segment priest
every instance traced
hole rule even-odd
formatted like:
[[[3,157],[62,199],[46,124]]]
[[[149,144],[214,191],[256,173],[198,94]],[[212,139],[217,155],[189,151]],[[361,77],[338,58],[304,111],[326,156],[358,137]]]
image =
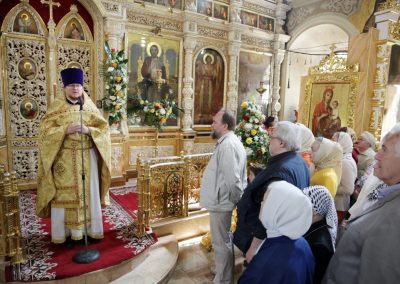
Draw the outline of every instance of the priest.
[[[64,243],[69,237],[73,240],[80,240],[84,238],[85,228],[83,194],[85,188],[87,228],[88,238],[103,239],[102,207],[109,205],[110,168],[111,162],[111,143],[108,124],[90,98],[83,90],[83,70],[75,68],[68,68],[61,71],[61,76],[64,87],[63,91],[64,95],[57,96],[40,123],[39,148],[38,183],[36,211],[39,217],[47,217],[51,214],[51,237],[53,243]],[[83,164],[82,166],[81,148],[83,151]],[[81,147],[81,135],[83,139],[83,147]],[[82,126],[80,118],[82,110]]]

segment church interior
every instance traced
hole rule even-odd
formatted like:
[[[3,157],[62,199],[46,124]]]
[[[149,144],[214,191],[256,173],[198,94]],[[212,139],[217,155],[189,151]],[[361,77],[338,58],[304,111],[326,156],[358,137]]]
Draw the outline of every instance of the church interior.
[[[234,114],[240,122],[243,101],[255,102],[264,115],[313,127],[313,110],[327,88],[334,89],[339,125],[352,128],[357,135],[368,130],[379,141],[400,118],[400,4],[398,0],[309,1],[305,0],[0,0],[0,166],[0,251],[1,283],[44,281],[51,283],[202,283],[210,273],[209,253],[210,239],[204,236],[209,230],[209,213],[199,206],[200,184],[203,172],[214,150],[216,141],[210,137],[213,116],[221,107]],[[110,125],[111,147],[111,206],[103,211],[108,236],[96,246],[109,262],[80,266],[62,257],[68,249],[44,243],[50,233],[48,220],[41,220],[31,209],[35,207],[39,153],[39,126],[48,108],[57,96],[63,96],[63,82],[59,72],[66,68],[81,68],[84,74],[83,89]],[[190,277],[184,273],[187,263],[193,264]],[[27,241],[27,234],[35,234],[35,240]],[[236,260],[241,265],[243,258],[239,252]],[[240,275],[242,266],[237,265],[236,274]]]

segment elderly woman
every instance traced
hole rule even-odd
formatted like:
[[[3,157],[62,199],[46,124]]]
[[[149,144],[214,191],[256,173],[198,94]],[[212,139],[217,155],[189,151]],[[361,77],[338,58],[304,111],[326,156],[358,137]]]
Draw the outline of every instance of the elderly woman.
[[[375,138],[370,132],[366,131],[365,131],[361,133],[356,142],[355,141],[354,146],[358,151],[359,153],[357,157],[358,157],[357,169],[358,169],[357,176],[357,178],[361,178],[364,174],[367,168],[374,163],[374,159],[376,152],[374,151],[376,142]]]
[[[264,283],[273,284],[277,283],[284,284],[295,283],[299,284],[312,283],[314,271],[314,258],[311,250],[308,244],[302,236],[307,231],[311,224],[312,220],[312,206],[310,200],[304,195],[300,189],[285,181],[276,181],[269,185],[265,194],[259,217],[267,232],[267,238],[261,245],[247,268],[241,276],[238,282],[239,284],[252,283],[250,284]]]
[[[296,123],[298,127],[299,131],[300,139],[300,148],[298,152],[303,158],[308,166],[310,167],[312,163],[311,156],[311,147],[315,140],[315,138],[311,130],[304,125],[300,123]]]
[[[322,186],[311,186],[304,189],[303,192],[311,201],[313,208],[313,220],[310,229],[305,233],[304,237],[309,244],[313,253],[316,262],[314,277],[314,284],[322,283],[321,282],[330,260],[334,253],[337,231],[338,221],[332,196],[326,188]]]
[[[312,172],[311,176],[310,185],[321,185],[326,187],[334,198],[341,178],[342,168],[342,154],[343,152],[341,147],[338,143],[322,137],[318,137],[312,145],[311,150],[311,158],[313,162]]]
[[[352,156],[353,143],[350,135],[344,132],[336,132],[333,136],[332,140],[338,142],[341,146],[343,151],[342,166],[342,173],[340,182],[338,188],[337,193],[334,199],[335,205],[337,212],[339,223],[344,219],[350,207],[350,197],[354,191],[354,185],[357,175],[357,166]]]

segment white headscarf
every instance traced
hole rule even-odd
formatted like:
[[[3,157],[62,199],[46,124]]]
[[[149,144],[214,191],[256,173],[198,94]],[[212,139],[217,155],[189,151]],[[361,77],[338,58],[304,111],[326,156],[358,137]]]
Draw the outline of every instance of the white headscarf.
[[[261,209],[259,218],[266,229],[268,238],[283,236],[286,236],[293,240],[298,239],[307,232],[312,222],[312,206],[310,200],[304,195],[300,189],[285,181],[272,182],[268,187],[267,192],[268,194],[264,201]]]
[[[341,145],[343,152],[343,157],[348,158],[352,158],[353,143],[351,137],[348,133],[342,132],[337,132],[337,142]]]
[[[337,173],[338,183],[341,179],[342,171],[342,160],[343,152],[342,148],[339,143],[330,140],[322,137],[318,137],[315,141],[319,141],[320,145],[319,148],[312,158],[312,161],[315,166],[316,170],[319,170],[327,168],[334,168],[336,175]]]
[[[376,140],[374,136],[369,132],[367,131],[365,131],[361,133],[360,137],[361,137],[369,144],[372,149],[375,149]]]
[[[311,130],[304,125],[300,123],[296,123],[299,129],[300,139],[301,143],[299,152],[301,153],[304,152],[311,152],[311,146],[315,140],[315,138]]]
[[[314,211],[318,214],[326,219],[326,222],[329,227],[328,229],[330,233],[334,249],[335,247],[337,232],[338,220],[333,198],[327,188],[318,184],[317,186],[311,186],[304,188],[303,192],[311,201]]]

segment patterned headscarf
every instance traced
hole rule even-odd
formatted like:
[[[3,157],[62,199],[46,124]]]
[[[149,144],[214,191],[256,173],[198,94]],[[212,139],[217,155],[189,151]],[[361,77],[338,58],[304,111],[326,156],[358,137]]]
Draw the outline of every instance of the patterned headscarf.
[[[268,238],[283,236],[285,236],[293,240],[297,239],[304,235],[308,230],[312,222],[312,206],[310,200],[304,195],[300,189],[285,181],[278,181],[276,182],[272,182],[268,187],[267,192],[268,194],[264,201],[260,212],[259,219],[267,230],[267,234]]]
[[[311,201],[314,211],[321,216],[325,217],[327,225],[329,226],[329,230],[333,244],[333,248],[335,248],[336,239],[337,233],[338,220],[336,211],[333,199],[329,191],[323,186],[318,185],[316,186],[311,186],[304,188],[303,192]]]

